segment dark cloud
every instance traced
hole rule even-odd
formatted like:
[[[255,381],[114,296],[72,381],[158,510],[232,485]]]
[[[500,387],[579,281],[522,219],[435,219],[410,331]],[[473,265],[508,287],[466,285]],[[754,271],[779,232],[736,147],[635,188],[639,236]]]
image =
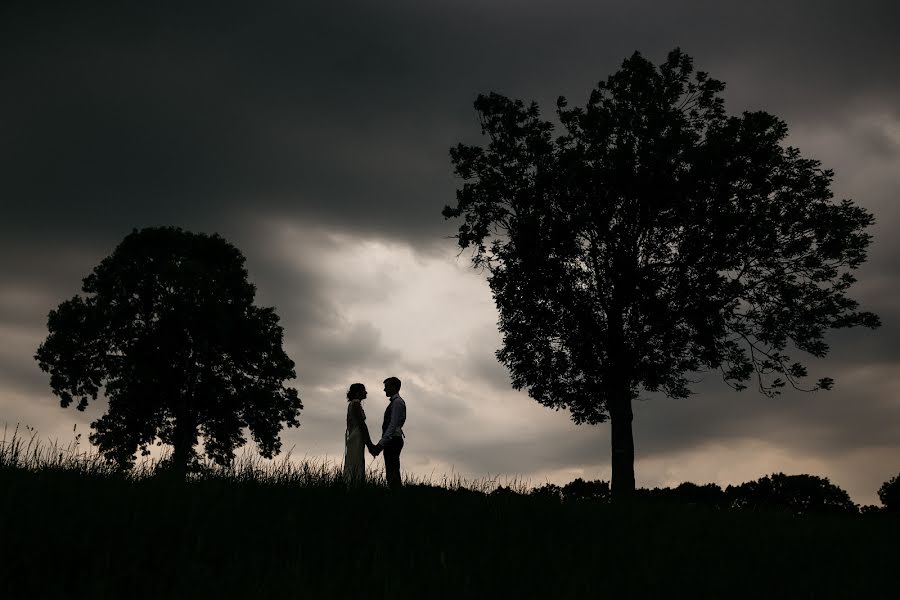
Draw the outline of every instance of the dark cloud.
[[[51,397],[49,390],[49,376],[40,371],[35,362],[31,359],[31,355],[27,354],[28,346],[24,347],[18,345],[0,353],[0,385],[7,393],[14,391],[19,394],[35,398],[42,398]],[[1,415],[0,420],[1,421],[9,415]],[[31,348],[32,353],[38,348]]]
[[[250,203],[282,214],[424,243],[452,231],[437,214],[453,197],[446,149],[460,139],[478,139],[471,101],[476,93],[492,89],[541,101],[548,109],[560,92],[582,101],[591,86],[637,48],[657,60],[677,44],[696,56],[698,66],[727,81],[734,108],[767,108],[796,121],[861,110],[856,99],[876,100],[895,108],[898,89],[894,60],[900,49],[892,24],[898,12],[892,3],[805,3],[755,3],[744,8],[714,3],[489,3],[358,5],[348,6],[314,2],[295,5],[272,3],[241,9],[201,3],[154,8],[130,6],[103,11],[21,4],[7,11],[2,83],[6,93],[0,104],[7,121],[0,145],[2,192],[18,226],[3,233],[82,227],[119,234],[132,226],[168,222],[208,228],[221,225]]]

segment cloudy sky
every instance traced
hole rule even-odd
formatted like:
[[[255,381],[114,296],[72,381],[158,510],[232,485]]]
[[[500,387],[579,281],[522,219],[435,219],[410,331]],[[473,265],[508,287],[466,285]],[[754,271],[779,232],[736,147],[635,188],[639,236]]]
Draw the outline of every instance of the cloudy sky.
[[[635,405],[636,474],[639,486],[670,485],[683,481],[735,483],[778,471],[825,475],[863,503],[877,503],[877,486],[900,470],[900,235],[900,37],[895,34],[900,11],[894,1],[806,2],[525,1],[162,3],[114,3],[107,11],[98,4],[12,2],[0,9],[0,424],[29,424],[45,439],[68,440],[102,412],[100,404],[83,413],[61,408],[31,356],[46,334],[47,312],[79,291],[81,279],[134,227],[177,225],[194,231],[219,232],[243,251],[261,304],[275,306],[285,328],[287,351],[297,364],[297,386],[305,404],[301,428],[283,435],[296,457],[341,459],[347,385],[358,380],[368,385],[368,420],[377,429],[385,402],[380,385],[388,374],[401,377],[409,411],[403,468],[421,476],[517,477],[539,483],[610,477],[608,426],[581,426],[511,390],[506,372],[492,357],[499,344],[495,309],[486,283],[448,239],[456,229],[439,214],[460,182],[453,177],[447,149],[458,142],[480,142],[472,101],[479,92],[495,91],[551,107],[559,94],[578,104],[635,49],[659,63],[675,45],[694,57],[697,67],[726,82],[727,111],[767,110],[788,121],[791,144],[835,171],[834,192],[875,212],[874,241],[853,296],[883,319],[880,330],[849,330],[828,336],[834,351],[825,359],[807,361],[812,376],[834,376],[834,391],[766,399],[753,390],[735,394],[710,374],[687,400],[646,397]]]

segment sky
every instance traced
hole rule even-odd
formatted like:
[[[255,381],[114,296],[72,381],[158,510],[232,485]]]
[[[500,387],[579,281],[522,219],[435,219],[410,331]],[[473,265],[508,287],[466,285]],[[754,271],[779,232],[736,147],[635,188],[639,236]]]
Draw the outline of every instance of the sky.
[[[833,391],[765,398],[751,388],[736,394],[709,373],[686,400],[643,394],[635,406],[636,484],[647,487],[693,482],[738,483],[775,472],[816,474],[846,489],[857,503],[877,504],[877,487],[900,471],[900,236],[900,36],[895,35],[900,9],[894,1],[795,1],[789,2],[537,1],[122,3],[37,3],[12,1],[0,8],[0,426],[30,425],[42,439],[65,443],[103,413],[102,401],[82,413],[60,407],[32,356],[45,336],[47,312],[80,291],[81,280],[134,228],[167,225],[224,236],[244,253],[260,306],[274,306],[285,329],[285,349],[296,363],[296,386],[304,403],[300,428],[284,430],[282,441],[295,459],[342,460],[347,388],[355,381],[366,384],[369,427],[377,431],[385,404],[382,379],[399,376],[409,411],[402,467],[413,476],[517,479],[533,485],[610,477],[609,427],[574,425],[566,413],[545,408],[511,388],[507,373],[493,356],[500,343],[495,308],[483,273],[475,272],[452,240],[457,224],[440,216],[462,182],[453,176],[448,149],[458,143],[483,143],[472,101],[489,90],[540,104],[549,118],[560,94],[577,106],[636,49],[658,64],[676,45],[694,58],[696,67],[725,82],[726,111],[765,110],[787,121],[790,143],[835,171],[833,191],[875,213],[874,242],[851,295],[882,318],[882,328],[843,330],[827,335],[833,351],[824,359],[804,358],[812,377],[834,377]]]

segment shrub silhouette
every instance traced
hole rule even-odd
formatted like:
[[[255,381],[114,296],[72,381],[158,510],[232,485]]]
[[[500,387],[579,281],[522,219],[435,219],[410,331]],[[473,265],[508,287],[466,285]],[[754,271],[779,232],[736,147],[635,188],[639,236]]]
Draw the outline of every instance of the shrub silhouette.
[[[530,493],[531,496],[560,501],[562,500],[562,488],[559,486],[551,483],[547,483],[539,488],[532,489]]]
[[[887,512],[896,513],[900,513],[900,473],[898,475],[887,481],[882,484],[878,491],[878,495]]]
[[[608,501],[610,498],[610,486],[609,482],[600,480],[586,481],[580,478],[576,479],[562,487],[561,491],[563,499],[567,501],[576,500],[595,500]]]
[[[859,513],[862,515],[876,515],[881,514],[886,511],[883,507],[872,505],[863,505],[859,507]]]
[[[581,478],[577,478],[561,487],[552,483],[548,483],[531,491],[532,496],[554,499],[560,501],[597,500],[605,502],[610,500],[610,487],[609,482],[601,480],[586,481]]]
[[[753,510],[767,509],[784,510],[797,514],[820,513],[857,513],[858,509],[845,490],[831,483],[828,479],[806,474],[796,475],[786,475],[782,473],[777,473],[737,486],[728,486],[725,491],[729,507]]]
[[[695,484],[690,482],[685,482],[677,486],[673,491],[674,497],[683,502],[697,504],[713,506],[723,506],[726,502],[726,497],[724,492],[721,487],[713,483],[709,483],[702,485]]]
[[[648,490],[638,490],[637,496],[648,500],[682,504],[693,504],[720,508],[728,505],[727,497],[721,487],[713,483],[701,485],[690,482],[684,482],[673,488],[655,488]]]

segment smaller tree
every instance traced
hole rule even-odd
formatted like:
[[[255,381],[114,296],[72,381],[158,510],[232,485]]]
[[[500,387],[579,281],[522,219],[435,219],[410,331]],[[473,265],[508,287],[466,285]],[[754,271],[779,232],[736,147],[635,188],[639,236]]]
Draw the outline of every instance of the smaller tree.
[[[786,475],[782,473],[776,473],[751,482],[744,483],[738,486],[727,486],[725,493],[732,508],[757,510],[762,509],[783,509],[797,514],[820,513],[857,513],[858,509],[845,490],[831,483],[829,479],[806,474],[794,475]]]
[[[898,475],[887,481],[882,484],[878,491],[878,495],[881,502],[884,506],[886,511],[896,513],[900,513],[900,473]]]
[[[282,384],[295,377],[294,364],[282,349],[283,332],[273,308],[254,307],[255,286],[248,282],[242,253],[218,235],[196,234],[170,227],[135,230],[83,280],[84,297],[76,295],[49,313],[48,336],[35,355],[41,369],[50,373],[50,385],[64,408],[77,401],[76,408],[83,411],[102,389],[110,404],[107,413],[91,424],[90,440],[107,459],[127,468],[133,465],[137,450],[146,456],[156,439],[173,446],[172,464],[183,473],[195,456],[199,436],[203,436],[205,455],[220,465],[232,461],[235,449],[247,442],[241,430],[248,429],[264,457],[271,458],[281,447],[279,435],[283,425],[299,426],[298,416],[302,406],[296,390]]]

